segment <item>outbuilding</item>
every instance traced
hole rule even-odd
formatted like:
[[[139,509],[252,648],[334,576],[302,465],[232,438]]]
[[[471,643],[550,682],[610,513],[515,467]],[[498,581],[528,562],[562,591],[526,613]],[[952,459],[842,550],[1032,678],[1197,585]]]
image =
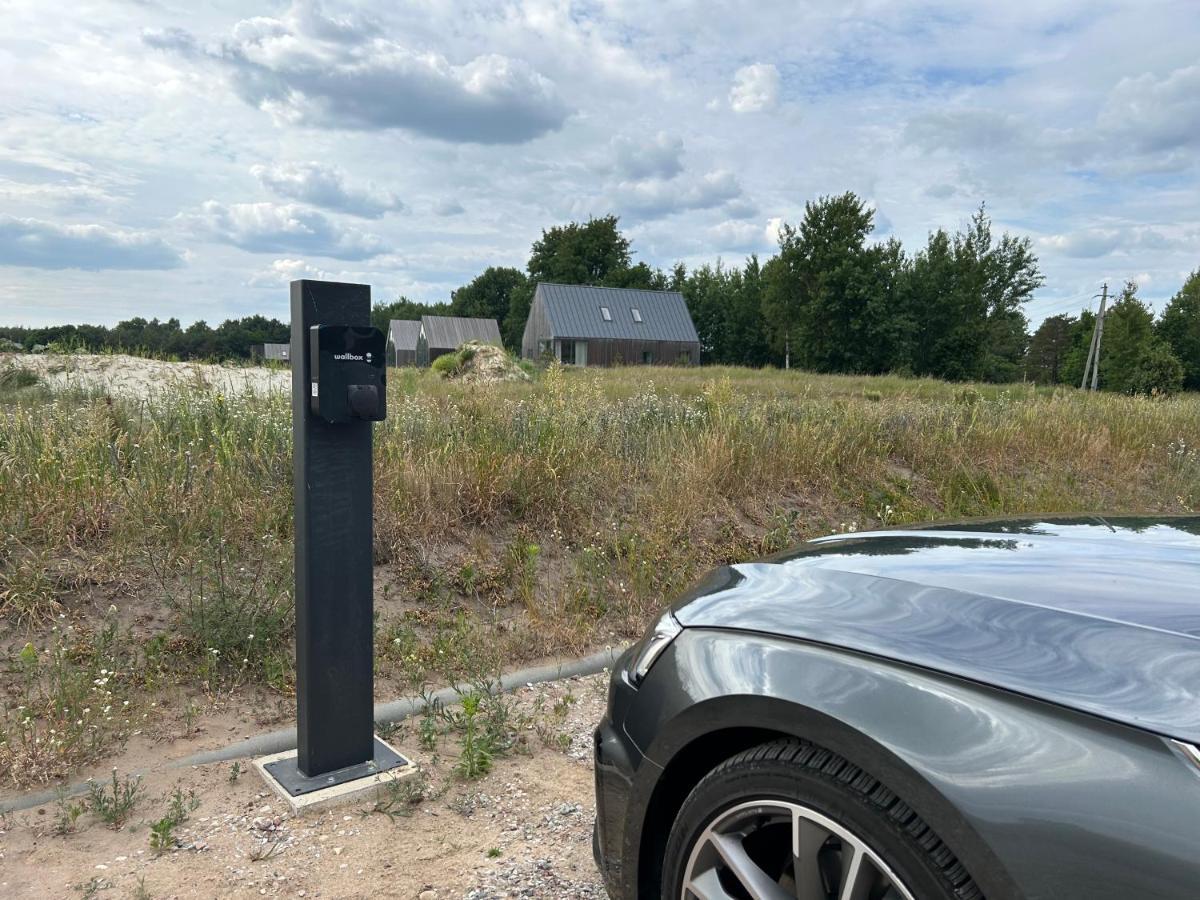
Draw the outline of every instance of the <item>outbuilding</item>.
[[[386,359],[388,364],[394,366],[418,366],[418,349],[422,322],[415,320],[390,320],[389,325],[386,350]]]
[[[264,343],[261,347],[261,355],[264,360],[268,360],[282,362],[290,362],[290,344],[286,343]]]
[[[443,354],[455,351],[466,342],[473,341],[502,346],[502,341],[497,320],[489,318],[472,318],[424,315],[421,320],[421,332],[418,338],[417,355],[417,365],[426,366]]]
[[[607,366],[623,364],[698,364],[700,355],[699,339],[684,298],[679,292],[540,283],[536,287],[522,341],[522,356],[527,359],[553,359],[565,364],[581,366]]]

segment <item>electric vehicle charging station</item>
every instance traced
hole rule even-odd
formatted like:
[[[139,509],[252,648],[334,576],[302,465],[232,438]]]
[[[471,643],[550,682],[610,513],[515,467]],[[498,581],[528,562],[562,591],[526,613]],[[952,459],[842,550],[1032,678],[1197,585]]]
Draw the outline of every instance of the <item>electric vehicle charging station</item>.
[[[269,783],[295,807],[312,805],[299,799],[332,788],[341,800],[358,794],[354,783],[371,790],[382,772],[415,767],[373,733],[373,502],[372,425],[386,416],[385,337],[370,325],[370,286],[303,280],[291,282],[291,330],[295,552],[297,750],[255,761]]]

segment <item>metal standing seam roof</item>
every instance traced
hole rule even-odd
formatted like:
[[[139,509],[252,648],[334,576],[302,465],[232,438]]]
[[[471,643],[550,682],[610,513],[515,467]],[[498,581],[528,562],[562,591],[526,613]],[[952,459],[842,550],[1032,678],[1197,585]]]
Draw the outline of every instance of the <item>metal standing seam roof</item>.
[[[421,328],[421,322],[416,320],[390,320],[389,325],[390,338],[396,350],[416,351]]]
[[[535,291],[542,298],[553,335],[558,338],[640,340],[698,343],[699,339],[682,294],[677,292],[539,283]],[[600,307],[608,307],[612,321],[604,320]],[[643,320],[639,323],[633,318],[632,309],[638,309]]]
[[[502,342],[498,325],[496,319],[452,317],[425,315],[421,320],[429,348],[441,349],[456,349],[469,340],[475,340],[500,346]]]

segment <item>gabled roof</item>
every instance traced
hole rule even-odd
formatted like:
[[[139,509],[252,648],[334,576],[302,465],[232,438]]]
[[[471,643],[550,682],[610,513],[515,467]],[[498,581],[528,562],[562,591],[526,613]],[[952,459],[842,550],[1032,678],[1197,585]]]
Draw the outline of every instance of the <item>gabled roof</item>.
[[[688,343],[698,342],[698,336],[682,294],[675,292],[539,283],[535,292],[543,301],[553,336],[562,338],[670,341]],[[637,310],[642,321],[636,321],[633,310]],[[610,320],[605,319],[603,309],[608,309]]]
[[[389,336],[396,350],[416,351],[421,328],[421,322],[414,320],[390,320],[389,327]]]
[[[421,320],[429,348],[441,349],[456,349],[467,341],[475,340],[500,346],[502,342],[496,319],[452,317],[425,315]]]

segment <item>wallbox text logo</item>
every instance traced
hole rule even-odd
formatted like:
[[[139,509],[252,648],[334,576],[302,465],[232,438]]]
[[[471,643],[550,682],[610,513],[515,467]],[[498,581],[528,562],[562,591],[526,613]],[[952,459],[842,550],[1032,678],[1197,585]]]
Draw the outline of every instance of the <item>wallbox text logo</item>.
[[[351,360],[364,361],[364,356],[350,353],[344,353],[342,354],[334,354],[333,358],[336,360]]]

